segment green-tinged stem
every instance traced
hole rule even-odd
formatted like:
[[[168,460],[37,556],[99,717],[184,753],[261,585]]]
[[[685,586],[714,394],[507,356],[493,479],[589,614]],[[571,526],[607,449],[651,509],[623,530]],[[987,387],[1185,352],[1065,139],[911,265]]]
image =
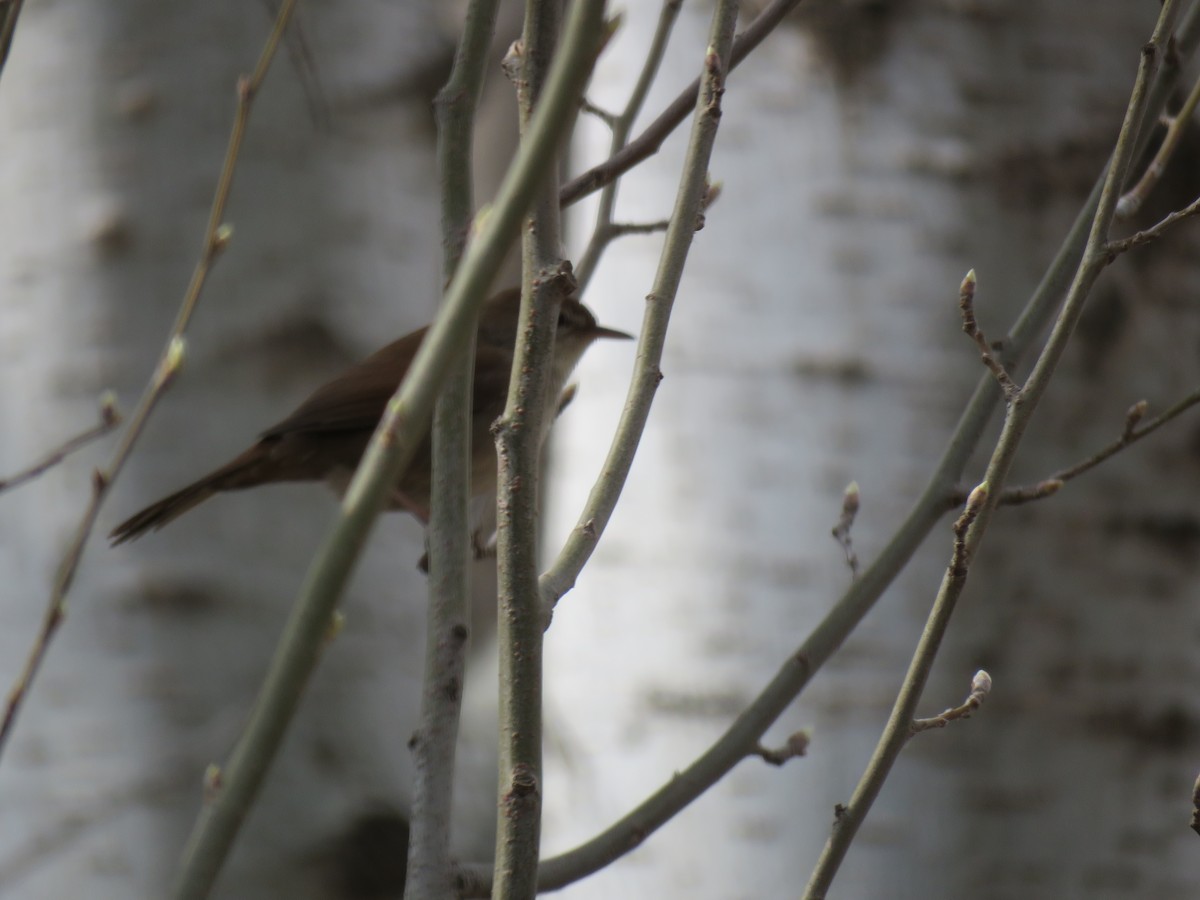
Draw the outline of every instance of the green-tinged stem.
[[[482,218],[447,291],[444,304],[384,416],[345,495],[336,524],[315,556],[244,732],[220,778],[220,786],[200,814],[190,838],[174,896],[200,899],[208,894],[278,750],[333,621],[335,608],[387,496],[411,459],[432,415],[432,407],[456,353],[461,352],[473,330],[474,318],[530,203],[574,116],[601,29],[603,5],[599,0],[581,0],[572,9],[571,26],[527,135],[505,177],[492,210]]]
[[[535,896],[542,809],[542,627],[537,589],[538,564],[540,453],[558,311],[571,280],[554,276],[560,267],[561,225],[557,201],[558,160],[553,160],[543,173],[538,193],[522,232],[522,302],[513,367],[506,407],[495,431],[499,467],[497,505],[499,691],[498,800],[493,889],[494,900],[515,900]],[[558,37],[561,16],[557,0],[527,0],[518,74],[516,79],[519,116],[523,134],[537,108]]]
[[[662,259],[651,296],[638,359],[639,368],[649,372],[651,381],[657,381],[656,373],[671,302],[677,289],[706,190],[707,168],[720,118],[720,105],[739,4],[734,0],[720,0],[714,13],[713,28],[703,61],[703,87],[695,99],[695,121]],[[498,856],[491,886],[482,877],[468,888],[474,893],[488,888],[496,896],[532,896],[534,882],[522,880],[521,884],[526,894],[502,894],[501,879],[514,880],[501,866],[499,855],[507,849],[498,838]],[[542,628],[546,604],[520,610],[522,633],[533,641],[531,627]],[[502,781],[511,793],[515,788],[513,777],[516,773],[502,762]],[[544,866],[537,874],[536,888],[544,890],[549,887]],[[631,456],[636,444],[636,433],[631,443],[624,448]],[[539,586],[527,599],[536,601],[542,592]],[[518,647],[523,655],[535,645],[524,643]],[[500,442],[501,472],[504,473],[503,446]],[[541,649],[539,633],[534,649]],[[502,812],[512,812],[505,806],[502,796]],[[540,791],[540,782],[534,782],[532,787]],[[647,412],[651,397],[645,396]],[[526,497],[525,502],[536,501],[536,497]],[[626,418],[638,418],[627,412]],[[644,412],[639,421],[644,424]]]

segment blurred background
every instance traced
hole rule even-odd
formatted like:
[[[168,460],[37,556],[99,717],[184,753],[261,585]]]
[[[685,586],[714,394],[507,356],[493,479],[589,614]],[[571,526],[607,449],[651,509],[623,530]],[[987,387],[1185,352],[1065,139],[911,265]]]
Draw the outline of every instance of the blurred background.
[[[979,273],[978,318],[999,339],[1043,273],[1110,150],[1157,3],[809,1],[730,77],[712,173],[724,190],[697,237],[675,310],[655,409],[629,484],[602,544],[547,633],[546,855],[570,848],[616,820],[705,749],[773,675],[845,589],[851,575],[830,532],[851,479],[862,487],[854,547],[869,564],[922,489],[981,370],[959,324],[956,287],[968,268]],[[1198,765],[1196,421],[1186,417],[1043,503],[1003,511],[994,521],[922,706],[926,716],[960,702],[981,666],[996,680],[989,703],[971,720],[916,738],[903,753],[830,894],[847,898],[1188,898],[1197,895],[1189,800]],[[267,5],[66,2],[28,5],[0,84],[5,157],[0,166],[0,476],[16,470],[93,419],[98,393],[112,386],[128,410],[151,372],[194,263],[233,113],[235,78],[251,68],[271,23]],[[431,99],[447,73],[458,26],[441,3],[311,2],[256,102],[228,216],[235,229],[190,334],[188,361],[100,518],[100,531],[229,457],[341,367],[432,316],[441,273]],[[196,812],[205,765],[224,758],[241,727],[310,557],[335,512],[322,488],[286,486],[220,497],[161,533],[115,550],[94,538],[61,632],[0,767],[0,897],[162,897]],[[326,652],[297,722],[216,892],[220,897],[369,898],[398,896],[424,631],[421,529],[405,517],[387,516],[345,601],[346,628]],[[949,556],[949,518],[768,738],[776,746],[798,727],[812,732],[809,754],[779,770],[751,759],[625,859],[560,893],[565,897],[796,897],[877,740]],[[1137,399],[1161,410],[1197,383],[1196,226],[1186,225],[1107,272],[1017,463],[1014,480],[1034,481],[1111,441]],[[32,639],[58,562],[111,440],[0,500],[0,679],[15,678]],[[596,347],[579,367],[580,394],[557,425],[547,497],[546,556],[562,543],[599,468],[629,380],[632,347]],[[457,848],[464,860],[489,857],[494,801],[494,652],[481,614],[462,740]],[[584,299],[606,325],[636,331],[662,239],[655,234],[614,244]],[[506,5],[478,145],[481,200],[511,156],[513,106],[497,60],[519,30],[520,8]],[[630,4],[588,95],[606,109],[622,107],[650,39],[659,4]],[[671,210],[685,133],[624,179],[617,213],[622,222],[663,219]],[[699,71],[712,4],[685,2],[643,125]],[[1146,224],[1200,193],[1191,134],[1145,213]],[[586,116],[575,135],[572,171],[604,158],[609,134]],[[570,254],[584,246],[595,208],[585,201],[570,216]]]

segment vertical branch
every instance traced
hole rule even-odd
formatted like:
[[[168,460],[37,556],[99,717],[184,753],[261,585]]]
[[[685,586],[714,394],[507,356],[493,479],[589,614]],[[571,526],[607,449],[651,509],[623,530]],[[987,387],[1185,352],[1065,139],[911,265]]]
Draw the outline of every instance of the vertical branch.
[[[558,158],[546,167],[522,234],[522,300],[512,378],[505,410],[495,429],[498,464],[497,522],[498,577],[499,705],[499,788],[494,887],[494,898],[522,898],[535,896],[542,804],[542,627],[537,588],[539,461],[557,319],[567,278],[546,277],[560,269],[561,221],[557,200]],[[560,0],[527,0],[524,31],[513,52],[520,56],[516,80],[520,126],[524,138],[542,91],[560,28]]]
[[[556,560],[541,578],[542,600],[547,617],[563,594],[568,591],[594,550],[612,514],[631,467],[662,374],[660,368],[669,317],[708,189],[708,167],[720,120],[725,79],[731,67],[733,33],[740,3],[727,1],[717,4],[697,94],[693,97],[694,119],[683,170],[654,283],[649,295],[635,363],[635,370],[622,415],[602,470],[579,519]]]
[[[542,578],[543,617],[548,617],[556,601],[582,567],[612,511],[628,470],[652,401],[672,301],[677,290],[706,191],[707,171],[719,124],[725,77],[729,68],[739,3],[735,0],[720,0],[715,10],[699,88],[694,99],[695,116],[676,201],[642,331],[637,366],[624,413],[604,468],[605,474],[593,490],[582,518],[552,570]],[[536,887],[552,890],[600,869],[633,848],[681,807],[638,816],[632,828],[620,823],[584,847],[540,867]],[[501,879],[509,876],[502,866],[501,852],[516,856],[498,837],[496,865],[491,884],[492,896],[533,896],[535,886],[522,882],[525,894],[503,892]],[[466,893],[476,896],[488,887],[482,872],[464,869],[460,877]],[[695,786],[695,778],[675,778],[670,785],[686,791]],[[501,828],[508,824],[504,815],[511,812],[502,789]]]
[[[663,0],[658,21],[641,71],[624,109],[611,123],[610,157],[614,156],[626,146],[631,130],[659,70],[669,38],[682,4],[682,0]],[[619,179],[614,179],[602,189],[592,236],[575,269],[581,291],[586,287],[597,267],[600,257],[617,232],[612,222]]]
[[[603,5],[599,0],[580,0],[573,10],[568,42],[553,67],[542,102],[496,196],[494,207],[478,227],[447,290],[443,309],[430,327],[404,379],[390,401],[343,500],[335,526],[315,555],[254,707],[226,768],[217,771],[219,786],[212,791],[193,828],[173,895],[178,898],[206,898],[260,789],[330,633],[334,611],[387,496],[408,465],[425,433],[420,423],[429,422],[435,399],[456,353],[467,340],[484,293],[497,272],[540,183],[541,176],[560,145],[574,113],[600,30]]]
[[[426,641],[426,659],[419,724],[411,742],[415,772],[405,895],[412,900],[449,900],[453,895],[450,853],[451,817],[456,748],[470,628],[469,523],[472,383],[475,341],[473,327],[449,374],[434,411],[432,431],[432,503],[429,529],[430,593]],[[441,183],[443,268],[447,282],[452,277],[464,250],[474,206],[471,168],[475,114],[495,25],[498,0],[472,0],[468,7],[451,74],[435,101],[438,130],[437,158]]]

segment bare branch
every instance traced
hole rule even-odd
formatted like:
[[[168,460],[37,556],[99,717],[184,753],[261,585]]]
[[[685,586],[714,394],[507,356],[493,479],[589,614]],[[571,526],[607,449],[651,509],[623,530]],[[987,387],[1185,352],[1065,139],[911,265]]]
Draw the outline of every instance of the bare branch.
[[[608,233],[613,237],[618,237],[637,234],[642,235],[665,231],[669,227],[670,221],[665,219],[653,222],[641,223],[612,223]]]
[[[618,121],[617,115],[603,109],[584,98],[581,102],[581,111],[594,116],[612,130]]]
[[[543,170],[533,202],[523,222],[521,239],[522,297],[516,344],[504,412],[493,426],[498,467],[496,507],[497,529],[497,639],[499,654],[499,770],[492,900],[519,900],[536,895],[543,794],[542,744],[543,740],[543,619],[538,590],[539,475],[543,422],[551,413],[544,404],[551,388],[556,325],[563,300],[575,292],[576,284],[570,265],[562,260],[561,212],[557,200],[559,167],[557,158]],[[560,4],[527,2],[520,44],[520,63],[516,86],[518,114],[523,139],[540,100],[558,36]]]
[[[1151,242],[1159,238],[1169,229],[1181,221],[1194,216],[1200,213],[1200,197],[1182,209],[1169,214],[1153,226],[1120,240],[1110,241],[1106,246],[1107,262],[1111,263],[1120,255],[1131,249]]]
[[[851,536],[851,530],[860,506],[860,490],[856,481],[852,481],[844,490],[841,514],[837,523],[832,530],[832,535],[842,548],[844,552],[846,562],[851,574],[852,579],[857,578],[859,562],[853,547]]]
[[[752,754],[775,766],[781,766],[793,758],[805,756],[812,739],[808,731],[797,731],[790,735],[784,745],[778,748],[770,749],[758,743]]]
[[[70,454],[111,431],[120,424],[121,418],[114,394],[106,391],[100,398],[100,421],[95,425],[66,440],[30,466],[7,478],[0,480],[0,492],[13,489],[36,478],[60,463]]]
[[[910,729],[910,736],[930,729],[946,727],[951,721],[967,718],[981,706],[990,693],[992,686],[992,679],[985,670],[980,670],[973,676],[969,694],[962,704],[945,710],[935,717],[913,720]]]
[[[1008,487],[1002,492],[999,502],[1006,505],[1018,505],[1051,496],[1056,493],[1068,482],[1091,470],[1126,448],[1152,433],[1193,407],[1200,403],[1200,388],[1197,388],[1163,412],[1142,424],[1142,420],[1148,410],[1148,401],[1142,400],[1133,404],[1127,412],[1121,436],[1082,461],[1056,472],[1034,485]]]
[[[973,268],[966,275],[960,285],[959,304],[962,320],[962,329],[976,344],[980,351],[981,360],[992,374],[1003,391],[1006,401],[1010,403],[1020,390],[1001,364],[993,356],[986,337],[978,326],[974,310],[974,300],[976,288],[976,276]]]
[[[1139,209],[1164,172],[1182,137],[1200,99],[1200,78],[1198,78],[1178,113],[1166,119],[1167,130],[1157,152],[1135,187],[1129,190],[1118,202],[1116,214],[1117,220],[1124,220],[1132,217]]]
[[[583,108],[600,117],[611,129],[610,156],[617,154],[626,146],[629,134],[660,68],[667,44],[681,5],[681,0],[663,0],[657,25],[640,72],[624,109],[619,115],[608,114],[587,102]],[[592,237],[576,264],[576,274],[581,290],[585,289],[596,269],[603,252],[611,241],[623,234],[635,233],[631,230],[622,230],[613,223],[613,219],[618,181],[614,179],[602,189]],[[661,231],[665,230],[669,222],[663,224]]]
[[[330,619],[387,497],[415,454],[422,432],[404,426],[405,422],[427,420],[456,353],[465,345],[477,311],[518,231],[544,173],[556,154],[569,123],[573,121],[598,38],[603,34],[603,4],[597,0],[582,0],[572,6],[563,44],[552,65],[549,78],[525,140],[520,145],[491,207],[475,218],[477,229],[448,288],[441,312],[428,331],[401,385],[393,396],[340,505],[338,517],[330,533],[316,553],[245,728],[224,769],[225,788],[215,802],[203,810],[192,829],[175,893],[177,900],[207,896],[256,797],[318,661]]]
[[[635,139],[607,160],[568,182],[560,191],[560,201],[563,206],[570,205],[610,183],[645,159],[656,153],[667,136],[686,119],[694,107],[701,85],[701,79],[697,78],[681,91],[668,107]],[[772,0],[735,39],[726,74],[741,63],[775,28],[782,20],[800,4],[801,0]]]
[[[1056,321],[1025,385],[1009,400],[1001,432],[991,455],[983,483],[970,493],[963,514],[954,525],[954,546],[949,564],[883,732],[845,810],[836,821],[803,895],[808,900],[825,897],[847,852],[910,736],[915,710],[967,580],[969,564],[985,536],[990,517],[1029,422],[1066,349],[1093,285],[1106,265],[1105,248],[1119,193],[1130,165],[1149,100],[1150,87],[1178,12],[1179,0],[1165,0],[1151,39],[1141,49],[1138,69],[1122,125],[1088,232],[1087,242]]]
[[[570,588],[591,555],[612,514],[632,464],[656,390],[663,377],[660,366],[669,318],[695,231],[695,224],[705,205],[715,196],[706,173],[719,126],[733,25],[729,21],[730,35],[712,35],[703,61],[703,89],[695,98],[693,127],[672,214],[651,293],[647,297],[647,311],[639,341],[636,366],[624,409],[600,476],[593,487],[578,522],[552,566],[541,576],[540,585],[547,624],[551,618],[555,604]],[[737,4],[725,0],[717,5],[716,17],[735,15]]]

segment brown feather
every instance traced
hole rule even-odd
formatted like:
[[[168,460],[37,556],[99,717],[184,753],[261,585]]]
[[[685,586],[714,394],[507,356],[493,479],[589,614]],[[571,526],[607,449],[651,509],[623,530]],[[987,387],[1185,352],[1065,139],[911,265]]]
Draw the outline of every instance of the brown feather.
[[[203,502],[217,492],[260,485],[271,478],[263,465],[266,455],[263,444],[259,443],[225,465],[197,481],[149,506],[116,527],[110,534],[113,544],[117,545],[136,538],[149,531],[159,529]]]
[[[422,328],[387,345],[315,391],[287,417],[263,433],[257,443],[224,466],[150,506],[114,528],[110,536],[116,545],[162,527],[217,493],[283,481],[330,481],[338,490],[344,490],[393,394],[399,385],[428,329]],[[516,337],[520,290],[501,291],[484,306],[476,349],[471,435],[474,447],[493,447],[489,427],[503,412]],[[414,424],[424,434],[414,460],[393,493],[390,508],[407,510],[424,521],[428,519],[431,444],[429,420]],[[621,333],[598,327],[590,312],[573,300],[562,309],[574,338],[556,354],[556,394],[584,348],[597,337],[629,337]],[[494,452],[473,452],[472,493],[477,496],[494,488],[496,473]]]

